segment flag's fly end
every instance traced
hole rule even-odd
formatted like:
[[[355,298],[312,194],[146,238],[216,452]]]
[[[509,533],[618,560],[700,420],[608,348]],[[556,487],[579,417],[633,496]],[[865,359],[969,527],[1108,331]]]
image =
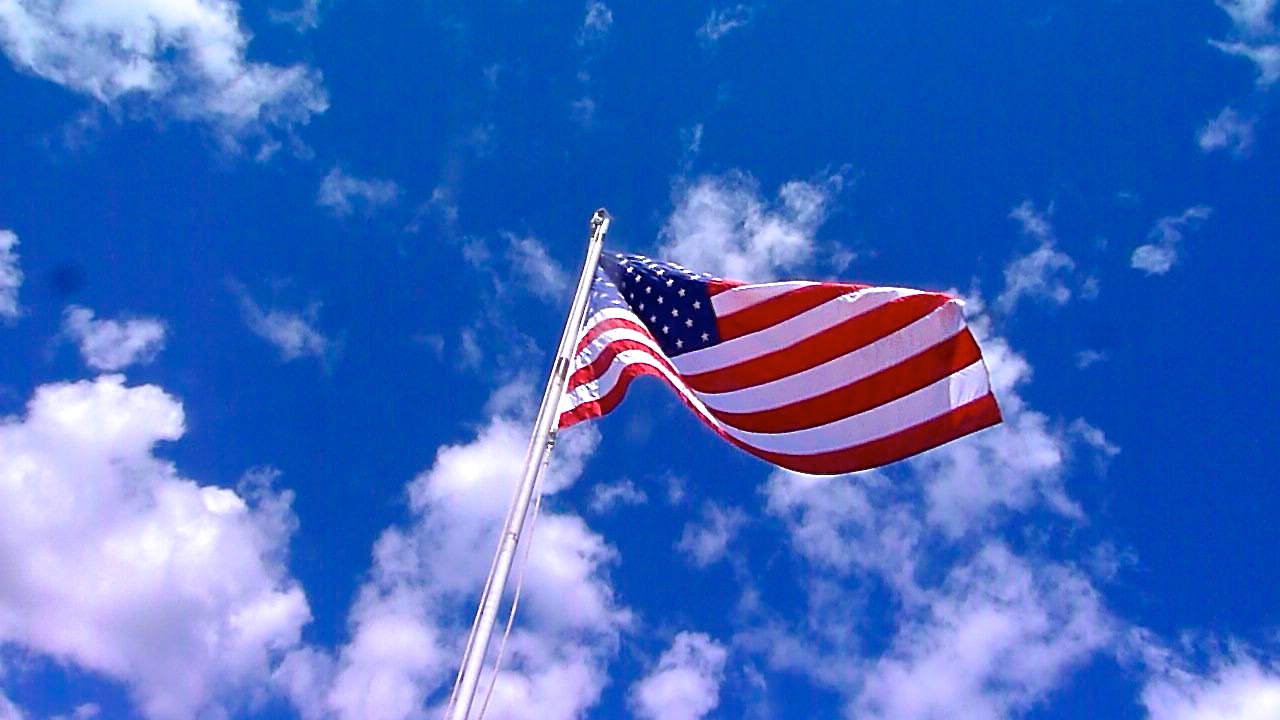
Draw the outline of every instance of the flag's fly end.
[[[843,283],[797,281],[751,284],[731,282],[673,264],[636,255],[610,254],[600,259],[560,411],[560,427],[607,414],[621,402],[632,379],[649,374],[666,382],[705,424],[734,445],[781,467],[813,474],[836,474],[882,466],[1002,422],[979,346],[966,325],[961,300],[944,293]]]

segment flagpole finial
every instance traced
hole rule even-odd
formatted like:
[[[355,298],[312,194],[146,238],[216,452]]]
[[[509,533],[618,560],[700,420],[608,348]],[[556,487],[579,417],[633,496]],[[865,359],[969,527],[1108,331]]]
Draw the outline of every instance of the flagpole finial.
[[[602,207],[596,210],[590,222],[591,229],[594,231],[601,224],[605,221],[611,218],[611,216],[605,208]]]

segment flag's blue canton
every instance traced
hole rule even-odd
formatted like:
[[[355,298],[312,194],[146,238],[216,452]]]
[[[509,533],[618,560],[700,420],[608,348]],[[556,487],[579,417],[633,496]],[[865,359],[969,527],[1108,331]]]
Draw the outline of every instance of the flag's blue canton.
[[[651,260],[642,256],[617,255],[600,261],[602,272],[598,272],[591,303],[592,311],[625,303],[650,331],[668,358],[716,344],[720,339],[707,285],[710,275],[694,273],[676,264]]]

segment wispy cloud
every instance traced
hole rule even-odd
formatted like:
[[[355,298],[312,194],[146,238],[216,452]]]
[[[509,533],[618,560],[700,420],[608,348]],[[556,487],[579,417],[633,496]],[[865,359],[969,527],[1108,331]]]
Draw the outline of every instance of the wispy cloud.
[[[637,487],[631,480],[624,479],[613,483],[599,483],[594,486],[589,504],[590,510],[597,514],[606,513],[620,506],[645,504],[648,500],[646,493]]]
[[[1162,275],[1167,273],[1178,260],[1178,246],[1186,231],[1195,229],[1211,215],[1211,208],[1204,206],[1193,206],[1179,215],[1160,218],[1148,235],[1148,239],[1152,241],[1136,248],[1131,257],[1131,266],[1150,275]]]
[[[677,546],[690,560],[696,567],[706,567],[724,558],[730,544],[747,522],[748,517],[741,509],[730,507],[723,507],[714,503],[709,503],[704,506],[700,520],[686,524]]]
[[[301,311],[276,309],[264,309],[252,298],[241,284],[233,281],[230,285],[241,305],[243,318],[250,330],[276,348],[282,360],[286,362],[309,356],[325,361],[331,360],[338,348],[338,343],[328,337],[316,328],[321,303],[313,302]]]
[[[117,371],[134,364],[148,364],[164,349],[166,332],[164,323],[155,318],[95,319],[95,313],[91,309],[72,305],[65,310],[63,320],[63,334],[77,344],[84,363],[94,369],[104,371]]]
[[[328,102],[319,71],[301,63],[285,67],[246,60],[249,35],[241,26],[238,5],[235,1],[185,0],[158,3],[147,0],[88,0],[76,4],[75,13],[41,0],[14,0],[0,4],[0,46],[18,68],[116,108],[125,98],[146,100],[152,108],[180,119],[208,124],[229,147],[237,147],[245,137],[266,135],[272,129],[288,130],[327,110]]]
[[[1235,27],[1237,39],[1230,41],[1210,40],[1211,44],[1226,53],[1248,59],[1255,64],[1258,73],[1257,84],[1261,87],[1266,87],[1280,80],[1280,39],[1271,20],[1271,16],[1276,4],[1275,0],[1219,0],[1217,4],[1230,16]]]
[[[568,273],[550,257],[544,245],[532,236],[521,237],[511,234],[505,234],[509,244],[508,257],[511,268],[522,280],[526,288],[536,296],[549,301],[563,300],[569,287],[570,279]]]
[[[590,0],[587,4],[586,13],[578,35],[578,44],[584,44],[599,41],[605,38],[613,22],[612,10],[601,0]]]
[[[1275,6],[1277,0],[1217,0],[1216,4],[1228,14],[1237,28],[1248,34],[1261,35],[1269,33],[1274,30],[1270,17]]]
[[[299,5],[291,10],[270,10],[270,17],[275,22],[292,26],[297,32],[302,33],[312,30],[318,27],[320,23],[320,10],[321,0],[301,0]]]
[[[395,204],[400,196],[400,188],[394,181],[376,178],[364,179],[348,175],[335,165],[322,180],[317,196],[317,205],[326,208],[336,217],[345,217],[360,209],[366,214],[370,214],[382,208]]]
[[[1259,87],[1268,87],[1280,79],[1280,44],[1260,44],[1244,42],[1228,42],[1210,41],[1214,46],[1225,53],[1250,60],[1256,66],[1258,74],[1256,82]]]
[[[1073,259],[1065,253],[1057,249],[1049,218],[1052,208],[1046,212],[1039,211],[1030,201],[1025,201],[1010,212],[1009,217],[1020,222],[1023,233],[1037,240],[1039,246],[1028,254],[1012,259],[1004,269],[1005,288],[996,299],[997,308],[1006,313],[1012,312],[1023,298],[1044,299],[1062,306],[1071,300],[1072,292],[1063,278],[1072,273],[1076,267]]]
[[[1227,150],[1236,155],[1243,155],[1251,149],[1254,141],[1254,129],[1257,119],[1244,117],[1233,108],[1226,107],[1203,127],[1198,134],[1198,143],[1201,150],[1207,153],[1219,150]]]
[[[738,4],[713,10],[697,32],[698,37],[705,42],[713,44],[732,31],[747,26],[752,20],[755,13],[755,8],[745,4]]]
[[[1106,353],[1099,351],[1090,349],[1086,349],[1077,353],[1076,358],[1076,366],[1080,369],[1084,369],[1107,359]]]
[[[23,281],[24,277],[19,265],[19,257],[15,249],[19,242],[16,234],[8,230],[0,230],[0,320],[11,321],[15,320],[19,317],[21,310],[18,300],[18,293]]]

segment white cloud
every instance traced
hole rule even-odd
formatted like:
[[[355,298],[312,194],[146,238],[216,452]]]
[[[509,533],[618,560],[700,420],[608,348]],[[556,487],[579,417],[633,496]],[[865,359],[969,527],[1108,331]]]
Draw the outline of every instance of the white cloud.
[[[986,359],[1006,423],[930,451],[891,468],[824,478],[775,470],[765,488],[768,512],[782,521],[803,571],[796,584],[804,591],[807,612],[751,610],[745,628],[735,636],[735,649],[761,654],[774,670],[800,673],[843,697],[845,718],[950,719],[962,707],[964,716],[984,720],[1021,716],[1067,684],[1071,675],[1099,654],[1117,652],[1121,624],[1107,610],[1089,575],[1072,563],[1046,558],[1037,547],[1057,534],[1052,515],[1037,519],[1037,541],[1021,556],[1000,539],[1011,515],[1046,508],[1062,520],[1070,533],[1084,514],[1067,494],[1064,477],[1075,457],[1093,454],[1101,463],[1118,451],[1100,430],[1079,419],[1067,424],[1030,409],[1020,393],[1033,372],[1029,361],[994,332],[980,296],[967,298],[966,313]],[[1029,233],[1048,236],[1053,230],[1038,212],[1025,216]]]
[[[1245,653],[1237,651],[1228,656],[1216,658],[1210,671],[1200,673],[1171,662],[1155,671],[1142,690],[1141,701],[1151,720],[1272,720],[1280,716],[1280,668],[1261,662]]]
[[[571,116],[578,125],[585,129],[589,129],[594,126],[597,103],[590,97],[585,96],[572,102],[570,106]]]
[[[1098,451],[1101,457],[1112,458],[1119,454],[1120,448],[1108,440],[1104,432],[1081,418],[1076,418],[1069,426],[1068,430],[1075,435],[1088,446]]]
[[[893,587],[908,595],[914,594],[914,558],[923,528],[907,506],[888,498],[892,483],[879,472],[865,472],[847,476],[810,476],[777,469],[770,477],[765,490],[768,512],[786,521],[792,548],[819,570],[841,575],[872,571],[885,577]]]
[[[1275,0],[1218,0],[1217,5],[1230,16],[1234,24],[1238,40],[1227,42],[1211,40],[1211,44],[1223,52],[1248,59],[1256,65],[1258,73],[1257,85],[1264,88],[1280,80],[1280,39],[1270,18],[1275,6]]]
[[[297,32],[302,33],[317,28],[320,23],[320,0],[302,0],[295,9],[286,11],[276,10],[270,10],[271,21],[291,25]]]
[[[1257,66],[1258,76],[1256,82],[1259,87],[1266,87],[1280,80],[1280,44],[1252,44],[1244,42],[1228,42],[1210,41],[1214,46],[1225,53],[1245,58],[1253,62]]]
[[[584,44],[603,39],[607,34],[613,22],[612,12],[605,3],[598,0],[590,0],[587,4],[586,14],[581,28],[578,35],[578,44]]]
[[[302,712],[327,713],[341,719],[384,720],[438,716],[440,708],[426,708],[426,701],[452,682],[461,647],[525,453],[534,398],[527,384],[502,387],[490,402],[488,421],[470,442],[439,448],[433,466],[408,484],[408,496],[413,518],[411,526],[387,528],[375,545],[372,568],[349,617],[351,638],[333,661],[312,649],[291,657],[280,680]],[[537,521],[518,618],[487,718],[578,718],[595,703],[607,682],[607,662],[617,651],[620,634],[631,622],[629,613],[617,604],[605,573],[617,554],[577,516],[544,510]],[[543,490],[554,494],[574,481],[599,438],[592,428],[566,432],[559,441]]]
[[[1242,117],[1234,108],[1226,107],[1203,127],[1198,135],[1198,144],[1202,151],[1207,153],[1225,149],[1237,155],[1245,154],[1251,149],[1254,141],[1254,133],[1255,119]]]
[[[1147,237],[1153,241],[1136,248],[1131,257],[1131,266],[1148,274],[1162,275],[1167,273],[1178,260],[1178,244],[1182,239],[1185,231],[1198,228],[1200,224],[1210,216],[1212,209],[1204,206],[1193,206],[1179,215],[1160,218]]]
[[[998,426],[964,438],[908,460],[917,477],[924,479],[929,521],[953,538],[989,525],[1000,510],[1022,511],[1040,502],[1064,517],[1082,518],[1081,510],[1067,495],[1062,483],[1072,451],[1072,442],[1047,416],[1028,407],[1018,390],[1032,378],[1032,367],[1025,357],[1015,351],[1005,338],[993,334],[991,318],[983,313],[983,300],[975,296],[967,298],[966,314],[990,372],[992,388],[1000,404],[1004,422]]]
[[[1010,211],[1009,218],[1018,221],[1024,233],[1043,242],[1053,240],[1053,229],[1048,217],[1053,213],[1052,204],[1045,212],[1039,211],[1030,200],[1025,200],[1022,204]]]
[[[661,256],[684,264],[695,270],[737,280],[764,281],[775,279],[778,272],[803,267],[814,259],[814,234],[825,219],[832,201],[844,186],[844,176],[834,173],[815,182],[791,181],[781,187],[774,203],[763,199],[753,178],[739,171],[717,176],[702,176],[692,183],[679,185],[674,194],[674,209],[662,231]]]
[[[5,582],[0,585],[0,641],[125,682],[146,718],[191,718],[243,705],[247,696],[263,691],[273,663],[296,643],[310,612],[303,592],[284,567],[287,545],[296,522],[290,507],[291,493],[272,490],[269,470],[248,475],[238,490],[202,485],[182,477],[172,463],[154,456],[156,443],[177,440],[184,432],[184,411],[177,401],[155,386],[126,387],[120,376],[104,376],[92,381],[46,385],[36,390],[24,416],[0,420],[0,557],[5,565]]]
[[[367,216],[380,209],[395,204],[400,195],[400,189],[394,181],[380,179],[362,179],[345,174],[340,167],[334,166],[322,180],[317,196],[317,205],[326,208],[337,217],[345,217],[353,213],[359,206]]]
[[[1275,0],[1217,0],[1217,5],[1227,13],[1239,30],[1247,34],[1257,35],[1270,33],[1274,28],[1269,18],[1275,5]]]
[[[1076,358],[1076,366],[1080,369],[1084,369],[1107,359],[1107,354],[1103,352],[1091,349],[1086,349],[1077,353]]]
[[[1062,277],[1075,270],[1075,264],[1071,257],[1056,249],[1051,225],[1047,214],[1038,211],[1030,201],[1025,201],[1010,213],[1010,217],[1020,222],[1024,233],[1038,240],[1040,245],[1029,254],[1015,258],[1004,269],[1005,287],[996,300],[997,306],[1005,313],[1012,312],[1022,298],[1045,299],[1059,305],[1065,305],[1073,296]]]
[[[538,297],[550,301],[568,302],[567,294],[570,287],[570,279],[567,272],[549,256],[544,245],[532,236],[522,238],[508,233],[506,237],[509,244],[508,259],[514,272],[521,277],[527,289]]]
[[[84,362],[93,369],[105,371],[117,371],[134,364],[146,364],[152,362],[165,345],[165,325],[155,318],[131,318],[123,320],[95,319],[93,310],[73,305],[65,309],[63,321],[63,333],[77,344]]]
[[[276,309],[265,310],[252,299],[245,288],[234,282],[230,286],[241,302],[243,318],[251,331],[277,348],[283,361],[289,361],[308,356],[312,356],[326,361],[337,351],[338,343],[322,334],[316,327],[320,307],[319,303],[313,303],[301,312]]]
[[[270,128],[291,128],[326,110],[328,102],[319,71],[302,64],[284,67],[247,60],[248,32],[240,26],[239,5],[232,0],[86,0],[71,4],[32,0],[8,0],[0,4],[0,45],[16,67],[113,107],[139,100],[154,108],[162,108],[179,119],[208,123],[231,146],[244,136],[264,133]]]
[[[14,703],[0,691],[0,720],[26,720],[27,716],[23,710]]]
[[[620,506],[645,504],[648,500],[646,493],[640,489],[630,480],[625,479],[614,483],[599,483],[594,486],[588,508],[594,513],[599,514],[606,513]]]
[[[18,265],[19,258],[15,249],[18,243],[18,236],[10,230],[0,230],[0,319],[11,321],[16,319],[20,314],[21,309],[18,303],[18,293],[23,281],[23,274]]]
[[[724,557],[731,542],[746,523],[748,518],[744,512],[737,508],[725,508],[713,503],[709,503],[703,507],[702,516],[699,521],[686,524],[677,546],[690,560],[696,567],[706,567],[716,562]]]
[[[631,687],[630,702],[636,715],[645,720],[701,720],[718,706],[727,650],[704,633],[681,632],[674,639],[670,648],[664,652],[651,672]]]
[[[753,7],[743,4],[739,4],[719,9],[713,10],[696,34],[705,42],[714,43],[733,30],[744,27],[751,22],[755,11]]]
[[[954,717],[957,708],[964,708],[964,716],[976,720],[999,720],[1025,711],[1061,685],[1070,672],[1084,664],[1094,653],[1111,642],[1112,624],[1088,578],[1072,568],[1051,564],[1037,566],[992,542],[965,564],[952,570],[941,587],[928,593],[924,605],[899,626],[890,649],[872,665],[850,707],[851,717],[905,720]]]

